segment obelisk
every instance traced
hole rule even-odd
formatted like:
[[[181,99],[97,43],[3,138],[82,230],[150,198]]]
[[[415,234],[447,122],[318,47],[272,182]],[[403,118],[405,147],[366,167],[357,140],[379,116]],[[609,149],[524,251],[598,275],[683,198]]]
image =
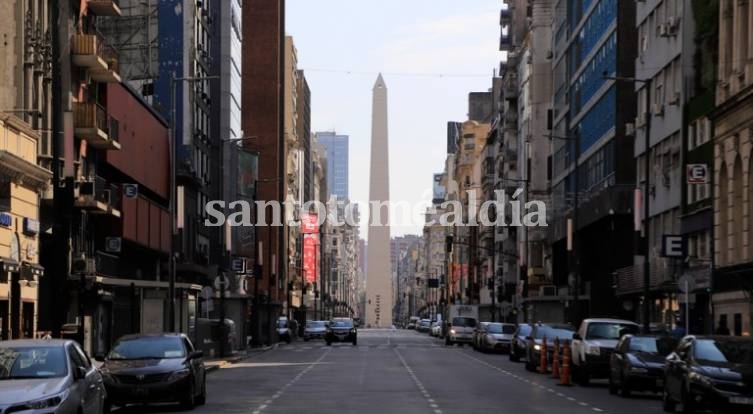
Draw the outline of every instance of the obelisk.
[[[370,160],[368,245],[367,250],[366,310],[365,321],[367,327],[376,328],[383,328],[390,327],[393,322],[392,313],[393,307],[390,244],[389,207],[388,121],[387,110],[387,89],[383,78],[380,73],[373,88],[372,105],[372,127]]]

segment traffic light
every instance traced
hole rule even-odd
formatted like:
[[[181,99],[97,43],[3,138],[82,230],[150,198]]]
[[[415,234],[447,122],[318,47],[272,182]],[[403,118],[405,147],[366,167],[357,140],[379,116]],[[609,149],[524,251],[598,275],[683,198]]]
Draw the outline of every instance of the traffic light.
[[[446,251],[447,253],[451,253],[454,239],[454,236],[452,235],[447,235],[446,238]]]

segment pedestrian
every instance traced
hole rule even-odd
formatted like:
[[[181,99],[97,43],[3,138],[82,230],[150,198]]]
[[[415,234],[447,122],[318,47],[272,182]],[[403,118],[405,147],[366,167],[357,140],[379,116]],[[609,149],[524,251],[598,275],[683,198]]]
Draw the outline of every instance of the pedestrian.
[[[727,322],[726,315],[721,315],[720,318],[718,326],[715,333],[718,335],[730,335],[730,331],[728,327],[727,326]]]

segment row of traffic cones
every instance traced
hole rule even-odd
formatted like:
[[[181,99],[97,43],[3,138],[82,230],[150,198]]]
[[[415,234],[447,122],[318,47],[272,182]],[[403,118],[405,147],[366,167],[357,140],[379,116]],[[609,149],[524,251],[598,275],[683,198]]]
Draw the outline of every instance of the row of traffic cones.
[[[566,386],[571,386],[571,375],[570,371],[571,353],[570,342],[566,339],[563,344],[562,360],[562,364],[560,367],[560,345],[559,338],[554,338],[552,369],[551,377],[560,380],[559,385]],[[548,372],[548,350],[546,337],[542,342],[540,354],[540,360],[538,369],[538,373],[545,374]]]

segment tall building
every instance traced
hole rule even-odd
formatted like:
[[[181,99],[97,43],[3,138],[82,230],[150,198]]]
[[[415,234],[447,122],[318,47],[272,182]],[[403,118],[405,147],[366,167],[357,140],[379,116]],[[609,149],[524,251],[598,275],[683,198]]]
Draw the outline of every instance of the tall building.
[[[349,169],[349,136],[337,134],[335,131],[329,132],[316,132],[315,134],[319,144],[326,148],[327,168],[328,173],[327,177],[329,193],[328,196],[335,196],[339,199],[349,199],[349,193],[348,179]]]
[[[368,260],[365,317],[367,327],[389,327],[393,322],[392,313],[393,309],[390,244],[389,208],[372,208],[369,217],[367,256]],[[373,88],[372,115],[371,157],[370,168],[370,207],[389,202],[388,120],[387,103],[387,87],[380,73]]]
[[[749,336],[753,331],[753,303],[751,299],[753,291],[753,207],[752,193],[753,173],[753,86],[753,28],[750,23],[753,16],[753,6],[748,2],[723,0],[719,2],[718,82],[716,88],[716,108],[711,115],[714,123],[713,133],[714,159],[714,253],[716,267],[713,290],[714,312],[717,316],[716,324],[725,323],[732,334]]]
[[[603,292],[612,292],[612,274],[618,269],[634,263],[633,198],[636,180],[633,137],[626,133],[626,124],[635,120],[635,84],[610,79],[604,76],[634,77],[637,52],[635,3],[613,0],[578,2],[559,0],[554,3],[552,34],[553,95],[552,108],[552,207],[554,211],[550,234],[553,252],[553,281],[570,297],[568,313],[570,322],[576,323],[587,314],[604,314],[625,315],[626,309]],[[574,244],[572,251],[567,248],[567,222],[572,223]]]
[[[43,308],[39,282],[44,279],[44,270],[40,263],[40,245],[46,228],[40,225],[40,199],[49,197],[54,188],[51,184],[52,128],[52,85],[53,39],[49,36],[51,28],[50,10],[55,8],[54,2],[7,1],[0,4],[0,23],[5,41],[0,44],[0,52],[4,58],[0,62],[0,134],[3,138],[0,144],[0,341],[14,338],[35,337],[38,326],[36,317]],[[60,274],[47,271],[47,277]]]
[[[243,2],[242,89],[242,106],[241,125],[245,135],[256,138],[243,142],[244,149],[259,152],[257,200],[283,202],[287,193],[286,180],[286,153],[283,88],[285,68],[285,4],[283,0],[247,0]],[[252,288],[256,302],[252,310],[253,334],[255,344],[268,343],[274,336],[274,320],[282,311],[282,305],[286,298],[286,291],[281,281],[286,279],[288,259],[286,240],[287,226],[256,226],[256,238],[261,246],[249,264],[261,265],[261,276],[254,279]]]

